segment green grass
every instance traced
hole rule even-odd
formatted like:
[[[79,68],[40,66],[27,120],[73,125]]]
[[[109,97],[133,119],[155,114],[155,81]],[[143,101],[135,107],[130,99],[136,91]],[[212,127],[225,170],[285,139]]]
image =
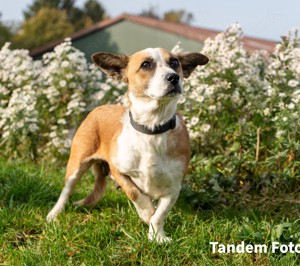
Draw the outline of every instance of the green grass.
[[[277,194],[272,197],[257,198],[241,197],[237,194],[235,203],[227,206],[218,205],[208,210],[194,210],[190,205],[183,192],[179,200],[167,219],[165,228],[167,235],[172,237],[173,241],[169,244],[160,245],[147,241],[147,226],[142,223],[132,205],[121,190],[116,190],[111,182],[102,201],[93,209],[77,208],[69,204],[65,212],[60,215],[57,222],[48,224],[45,221],[46,214],[53,206],[58,197],[63,185],[64,169],[55,170],[50,167],[35,166],[31,165],[6,163],[0,161],[0,265],[52,265],[167,265],[281,265],[300,265],[299,254],[246,254],[213,254],[209,241],[216,241],[226,244],[237,244],[243,241],[254,244],[270,244],[271,239],[287,243],[291,241],[295,243],[300,239],[299,205],[288,198],[296,195],[281,195]],[[82,198],[92,189],[93,181],[92,176],[86,176],[77,188],[71,202]]]

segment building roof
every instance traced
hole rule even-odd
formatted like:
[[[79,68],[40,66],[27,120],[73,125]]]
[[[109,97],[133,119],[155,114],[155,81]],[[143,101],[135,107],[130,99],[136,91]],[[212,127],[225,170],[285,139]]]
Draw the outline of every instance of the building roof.
[[[203,43],[207,38],[216,36],[220,31],[191,26],[190,25],[177,23],[161,20],[145,17],[136,16],[124,14],[115,18],[103,20],[90,27],[77,32],[71,35],[71,39],[74,41],[88,35],[125,20],[150,27],[160,30],[180,35],[199,42],[199,43]],[[242,41],[246,50],[250,52],[257,50],[265,50],[269,52],[272,52],[276,44],[275,42],[263,39],[245,36]],[[57,45],[63,41],[62,39],[51,42],[39,48],[34,49],[30,51],[30,56],[37,56],[41,55],[46,52],[50,51]]]

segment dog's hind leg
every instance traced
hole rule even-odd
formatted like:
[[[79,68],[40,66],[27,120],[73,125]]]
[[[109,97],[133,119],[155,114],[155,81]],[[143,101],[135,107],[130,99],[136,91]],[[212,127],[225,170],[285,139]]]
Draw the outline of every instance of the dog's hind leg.
[[[46,218],[48,222],[54,220],[57,216],[59,214],[63,211],[70,196],[72,194],[75,187],[78,182],[81,178],[83,174],[87,171],[91,164],[91,162],[87,162],[83,163],[80,162],[75,164],[70,159],[67,168],[65,181],[65,185],[63,189],[57,202],[53,208],[49,213]]]
[[[109,173],[109,168],[106,162],[102,161],[100,162],[94,162],[92,166],[94,175],[95,175],[95,183],[93,191],[85,198],[81,200],[74,203],[74,205],[78,206],[93,207],[97,204],[97,203],[102,197],[105,191],[106,185],[106,178],[105,178]]]

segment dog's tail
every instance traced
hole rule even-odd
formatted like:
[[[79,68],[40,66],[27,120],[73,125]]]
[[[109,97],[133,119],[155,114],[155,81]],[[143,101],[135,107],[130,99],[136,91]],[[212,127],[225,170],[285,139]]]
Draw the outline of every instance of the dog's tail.
[[[90,207],[94,207],[102,197],[105,191],[106,187],[106,178],[105,178],[109,173],[109,168],[108,164],[104,161],[96,161],[98,162],[94,162],[92,166],[93,172],[95,176],[95,183],[93,191],[85,198],[81,200],[74,203],[74,205],[81,206]]]

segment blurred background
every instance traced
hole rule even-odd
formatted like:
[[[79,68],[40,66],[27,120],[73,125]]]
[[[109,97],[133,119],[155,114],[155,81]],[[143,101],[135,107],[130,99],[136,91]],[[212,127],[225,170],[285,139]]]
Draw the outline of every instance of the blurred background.
[[[25,48],[30,50],[33,58],[39,58],[46,52],[50,51],[66,37],[72,37],[72,42],[74,46],[82,51],[90,58],[90,54],[98,50],[130,54],[135,51],[144,47],[161,46],[170,49],[180,41],[185,51],[200,50],[205,39],[215,36],[218,32],[223,31],[231,24],[239,22],[246,36],[253,37],[245,40],[246,49],[251,51],[259,49],[272,50],[275,42],[280,40],[280,36],[285,35],[291,28],[300,26],[300,18],[298,13],[300,9],[300,2],[296,0],[288,0],[262,1],[256,0],[244,2],[236,0],[224,1],[219,0],[205,1],[192,0],[188,1],[161,1],[157,0],[145,1],[130,0],[125,2],[121,0],[112,1],[106,0],[12,0],[0,2],[0,47],[7,41],[12,43],[11,48]]]

